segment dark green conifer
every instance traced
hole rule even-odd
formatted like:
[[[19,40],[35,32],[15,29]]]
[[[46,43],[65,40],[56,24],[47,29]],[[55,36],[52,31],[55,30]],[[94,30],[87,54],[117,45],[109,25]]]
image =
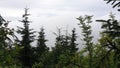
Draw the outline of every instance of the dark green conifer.
[[[41,54],[45,54],[45,52],[48,52],[49,48],[47,47],[46,42],[47,40],[45,38],[45,34],[43,26],[40,30],[39,35],[37,41],[36,54],[38,59],[43,55]]]
[[[21,45],[19,46],[23,48],[20,50],[20,53],[19,58],[22,64],[22,67],[25,68],[31,68],[33,63],[33,53],[32,49],[31,44],[34,40],[34,36],[36,36],[32,34],[35,33],[30,31],[34,29],[30,29],[29,26],[30,21],[28,21],[28,16],[31,15],[26,12],[28,12],[28,8],[25,8],[25,14],[23,14],[23,20],[21,22],[23,23],[24,27],[22,28],[23,27],[18,27],[18,29],[17,34],[18,32],[21,36],[22,34],[22,41],[21,39],[19,45]]]
[[[75,28],[72,30],[72,33],[70,41],[70,46],[69,44],[70,48],[70,53],[71,53],[75,54],[78,50],[77,45],[79,44],[76,44],[76,36],[77,38],[75,31],[76,31]]]
[[[115,52],[114,59],[114,68],[116,66],[118,68],[120,67],[120,62],[119,64],[120,60],[119,57],[120,59],[120,45],[119,47],[120,43],[120,23],[119,25],[120,22],[114,18],[116,17],[111,13],[110,15],[110,19],[106,20],[97,20],[97,22],[102,22],[103,23],[101,27],[103,29],[104,29],[102,33],[101,33],[103,37],[102,38],[101,40],[100,38],[100,42],[103,47],[108,47],[106,49],[108,50],[106,54],[102,59],[104,60],[104,58],[109,57],[109,54],[113,52],[114,54]]]

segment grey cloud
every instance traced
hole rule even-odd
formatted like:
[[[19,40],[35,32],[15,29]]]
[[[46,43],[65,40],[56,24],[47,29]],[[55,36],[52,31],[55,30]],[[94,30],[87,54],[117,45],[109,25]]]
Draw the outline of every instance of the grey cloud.
[[[2,0],[1,2],[0,0],[0,5],[1,7],[10,8],[22,8],[26,7],[27,4],[28,6],[34,4],[35,1],[31,0]]]
[[[57,27],[62,27],[68,25],[69,25],[70,28],[77,27],[79,29],[78,25],[76,24],[80,22],[75,19],[75,18],[80,16],[81,15],[89,14],[92,15],[90,14],[97,16],[95,17],[100,17],[104,15],[107,15],[105,14],[111,12],[109,11],[113,11],[116,9],[112,9],[110,5],[108,5],[102,0],[0,0],[0,7],[2,8],[6,8],[5,10],[6,12],[4,13],[10,17],[6,17],[10,19],[8,20],[14,20],[14,21],[10,23],[12,28],[12,26],[15,27],[18,23],[18,21],[14,19],[22,19],[18,17],[21,17],[22,16],[21,13],[23,12],[18,13],[18,11],[14,11],[19,9],[21,9],[19,10],[24,12],[24,10],[21,10],[27,6],[30,8],[30,14],[32,14],[30,18],[31,18],[33,22],[30,26],[33,28],[35,28],[35,30],[39,30],[40,25],[42,25],[46,27],[47,32],[50,36],[49,37],[49,38],[54,35],[50,35],[51,33],[49,32],[55,32],[56,27],[59,26]],[[93,29],[97,29],[97,25],[96,23],[92,24],[94,25]],[[12,10],[13,10],[13,12],[12,14],[12,11],[8,12],[7,11]],[[14,17],[10,16],[11,15],[13,14],[14,16]],[[17,17],[17,18],[13,18],[16,17]],[[1,8],[0,10],[2,10]],[[10,15],[8,15],[9,13]],[[3,10],[4,12],[4,9]],[[19,16],[16,16],[17,15]],[[36,28],[37,27],[39,28]]]

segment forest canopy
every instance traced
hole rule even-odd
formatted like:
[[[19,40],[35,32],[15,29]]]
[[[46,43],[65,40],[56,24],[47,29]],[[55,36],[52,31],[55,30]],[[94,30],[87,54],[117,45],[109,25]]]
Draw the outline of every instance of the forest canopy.
[[[109,18],[105,19],[98,19],[94,21],[94,16],[92,15],[81,15],[75,19],[79,22],[75,22],[81,31],[81,33],[80,34],[76,33],[80,31],[77,31],[76,27],[72,28],[72,29],[69,33],[68,30],[62,31],[61,27],[60,29],[59,27],[56,32],[52,33],[55,35],[55,41],[53,45],[53,47],[48,47],[51,45],[45,43],[49,41],[50,40],[46,38],[47,35],[45,31],[46,29],[43,27],[35,27],[40,29],[38,30],[40,31],[35,31],[33,27],[33,29],[31,29],[30,24],[32,23],[30,20],[29,16],[30,16],[28,8],[23,9],[25,10],[23,15],[20,15],[23,17],[18,21],[24,26],[18,26],[15,28],[8,27],[10,22],[0,15],[0,68],[120,68],[120,20],[116,18],[116,16],[115,15],[111,13],[109,14]],[[98,41],[94,43],[93,39],[95,38],[94,34],[92,34],[93,30],[92,27],[94,26],[91,26],[93,22],[97,23],[101,23],[101,32],[99,32],[100,36],[97,40],[99,40]],[[112,3],[113,8],[116,7],[120,7],[120,2],[116,0],[108,0],[107,3]],[[36,44],[34,45],[31,43],[35,42]],[[80,38],[80,40],[79,41],[76,39]],[[81,49],[78,47],[82,47]],[[38,35],[34,34],[37,33]],[[118,11],[119,13],[119,8]]]

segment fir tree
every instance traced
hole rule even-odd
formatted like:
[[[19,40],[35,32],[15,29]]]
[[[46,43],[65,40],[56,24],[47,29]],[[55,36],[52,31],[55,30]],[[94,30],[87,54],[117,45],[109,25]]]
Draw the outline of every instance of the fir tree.
[[[53,61],[54,65],[56,65],[58,67],[63,67],[67,61],[66,60],[64,64],[63,58],[64,60],[67,56],[68,51],[69,53],[68,49],[69,51],[68,42],[69,44],[68,40],[69,42],[68,37],[69,36],[61,34],[61,29],[58,29],[58,35],[57,33],[53,33],[57,36],[56,38],[55,47],[52,48],[53,52],[52,50],[53,54],[53,58],[54,57]],[[64,56],[65,56],[65,57],[64,58]],[[68,59],[67,58],[67,60],[68,60]]]
[[[14,52],[13,51],[15,46],[12,44],[14,44],[14,40],[16,37],[14,33],[14,29],[12,27],[12,29],[8,27],[9,23],[10,22],[5,20],[5,18],[4,20],[2,16],[0,16],[0,59],[1,63],[0,61],[0,67],[4,67],[3,68],[6,66],[7,67],[14,64],[18,64],[14,62],[16,62],[16,60],[17,60],[15,56],[16,55],[12,55],[16,53]],[[15,60],[15,61],[11,61],[14,60]]]
[[[96,20],[99,22],[103,22],[102,26],[100,27],[105,30],[102,32],[102,36],[103,36],[100,40],[101,45],[104,47],[106,47],[107,51],[108,50],[106,54],[102,59],[104,60],[104,58],[109,57],[109,55],[112,51],[115,55],[114,56],[114,65],[113,63],[114,67],[116,66],[118,68],[120,67],[120,62],[119,64],[120,60],[119,57],[120,59],[120,45],[119,47],[120,43],[120,25],[118,21],[119,20],[116,20],[114,15],[111,13],[110,15],[110,19],[106,20]]]
[[[49,48],[47,47],[46,42],[47,40],[45,38],[45,34],[43,26],[40,30],[39,35],[37,41],[36,53],[37,57],[36,55],[37,59],[36,57],[37,61],[41,56],[45,54],[45,52],[48,52]]]
[[[76,37],[75,28],[72,30],[72,34],[70,42],[70,52],[74,54],[77,52],[78,48],[75,46],[77,46],[76,41]]]
[[[28,8],[25,8],[25,14],[23,14],[23,20],[21,22],[23,23],[24,27],[22,28],[23,27],[18,27],[18,29],[17,33],[21,34],[22,36],[22,40],[20,40],[20,45],[19,43],[20,47],[22,47],[22,50],[21,48],[20,53],[19,58],[23,66],[23,68],[28,68],[26,67],[31,68],[33,63],[32,53],[33,55],[31,44],[34,40],[34,36],[36,36],[32,34],[35,33],[30,31],[33,29],[29,29],[29,25],[30,21],[28,21],[28,16],[31,15],[26,12],[28,12]]]
[[[83,37],[85,37],[83,39],[85,43],[84,45],[86,45],[86,48],[88,52],[89,56],[89,68],[93,68],[93,63],[92,65],[93,61],[93,44],[92,40],[93,36],[91,36],[91,30],[92,32],[91,28],[90,23],[92,23],[91,18],[92,20],[92,16],[85,15],[85,17],[80,16],[79,18],[76,18],[81,22],[77,25],[80,25],[80,28],[82,28]]]
[[[55,47],[53,49],[54,59],[54,63],[58,65],[55,66],[62,68],[60,67],[66,67],[70,65],[73,65],[75,63],[71,61],[75,55],[75,54],[78,49],[76,46],[78,44],[75,43],[76,39],[75,29],[73,29],[72,34],[72,36],[68,35],[68,33],[66,29],[66,34],[64,35],[65,34],[61,34],[61,29],[58,29],[58,34],[54,33],[57,37],[56,36],[56,40]]]
[[[62,48],[61,43],[62,45],[62,40],[61,29],[58,29],[58,34],[54,33],[57,37],[56,36],[56,40],[55,47],[52,48],[53,56],[54,57],[53,62],[54,65],[58,63],[58,58],[59,56],[62,52]]]

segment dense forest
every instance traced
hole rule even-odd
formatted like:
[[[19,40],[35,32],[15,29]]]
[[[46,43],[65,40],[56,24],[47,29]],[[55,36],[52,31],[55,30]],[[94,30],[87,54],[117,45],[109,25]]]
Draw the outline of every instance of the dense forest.
[[[10,21],[4,20],[6,19],[1,16],[0,17],[0,68],[120,68],[120,21],[118,20],[117,20],[115,15],[111,13],[110,12],[109,17],[107,20],[103,20],[99,19],[95,21],[98,23],[102,23],[101,27],[102,31],[100,33],[100,38],[99,38],[97,43],[95,43],[93,42],[94,36],[92,36],[92,28],[91,23],[93,23],[92,18],[94,17],[90,15],[80,16],[75,19],[79,21],[80,22],[76,22],[82,31],[81,34],[77,34],[76,32],[76,28],[71,29],[71,33],[65,32],[67,33],[63,34],[61,28],[60,30],[59,28],[57,33],[54,33],[56,37],[55,40],[54,45],[55,46],[50,48],[48,44],[45,43],[50,40],[46,39],[46,35],[43,27],[40,28],[40,31],[34,31],[34,29],[30,29],[29,24],[30,26],[31,21],[29,21],[29,17],[28,8],[25,8],[25,12],[22,16],[22,20],[18,21],[22,23],[23,23],[23,27],[17,26],[17,28],[16,29],[8,27]],[[118,3],[115,2],[117,1],[108,0],[107,4],[108,3],[110,3],[112,1],[113,8],[117,6],[119,7],[120,6],[120,2]],[[81,40],[79,43],[83,42],[83,44],[82,45],[78,44],[77,39],[80,35],[82,35]],[[30,43],[34,43],[32,42],[36,41],[36,45],[35,46]],[[85,46],[81,49],[79,49],[79,46]],[[18,36],[16,35],[20,35],[21,36],[21,40]],[[38,33],[38,37],[36,34],[34,33]]]

